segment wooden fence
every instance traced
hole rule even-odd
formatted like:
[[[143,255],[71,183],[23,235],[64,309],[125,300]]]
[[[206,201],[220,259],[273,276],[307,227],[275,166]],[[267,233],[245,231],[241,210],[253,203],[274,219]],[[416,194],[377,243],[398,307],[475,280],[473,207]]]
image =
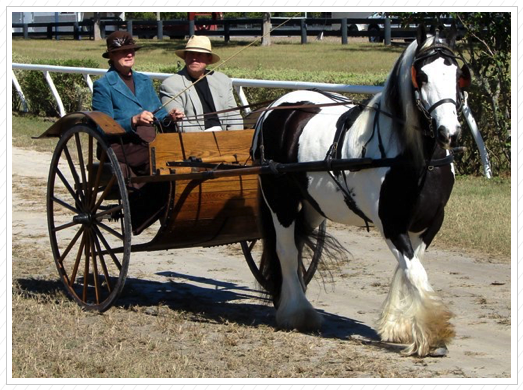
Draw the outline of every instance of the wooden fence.
[[[146,20],[109,21],[105,20],[100,22],[101,38],[116,30],[125,30],[142,39],[163,39],[167,37],[180,39],[187,36],[200,35],[223,37],[226,42],[233,37],[259,36],[263,35],[263,19],[243,19],[217,20],[206,19],[194,20],[166,20],[162,21]],[[271,32],[271,36],[299,36],[303,44],[307,43],[309,37],[320,38],[326,36],[340,37],[342,44],[348,44],[348,37],[364,37],[372,41],[389,43],[393,39],[412,40],[415,36],[415,25],[408,28],[401,28],[399,19],[384,18],[336,19],[303,18],[289,20],[282,26]],[[94,39],[94,21],[77,22],[31,23],[12,23],[12,36],[27,39],[35,39],[39,38],[50,39],[70,38],[78,40],[83,39]],[[282,20],[273,18],[272,23],[273,28],[281,24]]]

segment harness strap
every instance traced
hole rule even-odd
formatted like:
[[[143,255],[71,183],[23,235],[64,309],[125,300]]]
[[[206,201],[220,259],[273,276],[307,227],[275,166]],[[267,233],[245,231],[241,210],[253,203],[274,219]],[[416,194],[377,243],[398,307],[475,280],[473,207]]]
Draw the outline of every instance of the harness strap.
[[[380,128],[379,123],[379,116],[381,113],[385,113],[381,110],[381,101],[379,101],[376,108],[375,109],[376,113],[374,117],[374,119],[373,130],[371,136],[367,141],[363,147],[362,150],[362,158],[364,158],[366,154],[366,148],[373,138],[377,129],[378,137],[378,148],[379,148],[382,159],[385,158],[386,154],[384,148],[381,136]]]
[[[373,223],[361,210],[357,205],[352,196],[348,190],[347,178],[344,170],[340,171],[338,170],[332,171],[331,166],[333,159],[341,159],[342,145],[347,132],[352,126],[364,108],[360,105],[356,105],[345,113],[338,119],[336,132],[334,138],[334,140],[326,155],[325,160],[328,166],[328,170],[327,172],[336,185],[343,192],[345,202],[351,211],[364,220],[368,232],[370,229],[369,223]],[[343,174],[344,186],[340,179]]]
[[[458,105],[454,99],[448,98],[446,98],[439,101],[434,104],[428,109],[427,110],[428,113],[431,114],[433,110],[443,104],[450,103],[457,107]]]

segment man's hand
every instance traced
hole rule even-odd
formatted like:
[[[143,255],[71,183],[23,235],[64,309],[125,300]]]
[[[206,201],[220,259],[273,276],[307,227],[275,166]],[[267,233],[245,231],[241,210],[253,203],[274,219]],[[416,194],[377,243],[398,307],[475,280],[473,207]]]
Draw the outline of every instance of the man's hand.
[[[173,121],[177,121],[181,120],[185,117],[184,112],[178,109],[174,109],[169,112],[169,114]]]

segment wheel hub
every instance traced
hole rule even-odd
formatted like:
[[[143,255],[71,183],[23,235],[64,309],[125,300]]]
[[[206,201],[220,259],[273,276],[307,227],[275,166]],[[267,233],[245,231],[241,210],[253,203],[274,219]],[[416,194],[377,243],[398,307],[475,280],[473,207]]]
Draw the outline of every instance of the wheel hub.
[[[92,214],[85,213],[81,213],[83,214],[79,214],[73,217],[73,222],[81,224],[85,226],[91,226],[93,222],[91,215]]]

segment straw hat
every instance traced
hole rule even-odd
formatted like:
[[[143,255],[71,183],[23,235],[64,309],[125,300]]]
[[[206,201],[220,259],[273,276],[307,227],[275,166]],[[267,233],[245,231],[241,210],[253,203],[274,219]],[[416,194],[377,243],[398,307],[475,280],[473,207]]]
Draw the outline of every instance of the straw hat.
[[[176,50],[175,53],[177,56],[183,59],[185,58],[185,52],[198,52],[210,54],[212,57],[210,64],[213,64],[220,61],[220,57],[216,54],[212,52],[211,43],[208,37],[204,36],[192,36],[188,41],[186,45],[185,49]]]
[[[109,58],[109,53],[124,50],[133,49],[137,50],[141,48],[141,46],[135,44],[135,42],[132,37],[128,32],[124,31],[115,31],[108,36],[106,40],[107,44],[107,51],[101,55],[105,58]]]

